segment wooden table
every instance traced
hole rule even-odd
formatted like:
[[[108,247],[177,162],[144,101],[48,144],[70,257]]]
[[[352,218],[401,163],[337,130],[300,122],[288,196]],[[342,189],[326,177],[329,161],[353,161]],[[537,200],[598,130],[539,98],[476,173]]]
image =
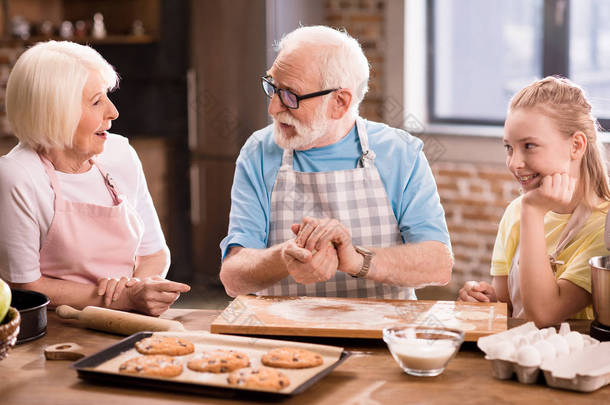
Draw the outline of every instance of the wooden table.
[[[338,344],[353,352],[352,356],[325,378],[304,393],[281,401],[287,404],[319,404],[338,405],[365,404],[369,405],[413,403],[422,404],[459,404],[551,403],[564,405],[577,403],[610,404],[610,386],[588,394],[553,389],[541,384],[526,385],[513,381],[501,381],[491,377],[491,367],[473,344],[466,345],[450,363],[442,375],[430,378],[419,378],[406,375],[393,360],[382,341],[368,340],[327,340],[317,339],[319,343]],[[8,357],[0,362],[0,403],[8,405],[77,404],[147,405],[187,403],[238,404],[243,401],[172,392],[137,389],[122,386],[98,385],[80,380],[68,361],[45,361],[43,347],[62,342],[74,342],[83,346],[87,354],[96,352],[123,338],[119,336],[78,328],[78,322],[61,320],[53,312],[49,312],[48,333],[43,338],[17,346],[10,351]],[[171,309],[162,317],[179,320],[190,330],[206,330],[220,311],[206,310]],[[586,324],[575,325],[582,330],[586,330]]]

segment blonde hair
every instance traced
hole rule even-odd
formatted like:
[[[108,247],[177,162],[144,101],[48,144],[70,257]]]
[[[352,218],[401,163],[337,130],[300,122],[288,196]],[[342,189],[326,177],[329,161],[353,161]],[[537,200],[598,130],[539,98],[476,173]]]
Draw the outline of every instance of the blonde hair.
[[[584,191],[584,202],[594,208],[594,195],[606,201],[610,200],[610,188],[604,147],[598,135],[598,131],[601,127],[591,112],[591,105],[587,100],[583,89],[568,79],[559,77],[550,76],[534,82],[521,90],[510,100],[509,112],[520,108],[537,109],[553,120],[557,128],[565,137],[569,137],[578,131],[584,133],[587,139],[587,147],[581,163],[580,173]]]
[[[67,41],[49,41],[39,43],[25,51],[18,59],[9,76],[6,91],[6,110],[8,119],[15,136],[23,143],[36,150],[62,149],[72,147],[73,137],[82,113],[82,95],[84,86],[91,71],[99,72],[109,91],[117,86],[119,78],[113,67],[95,50],[87,46]]]
[[[356,118],[360,104],[368,90],[369,70],[369,63],[358,41],[345,31],[341,31],[325,26],[308,26],[298,28],[283,37],[276,47],[277,52],[290,52],[305,45],[314,46],[315,54],[311,56],[320,73],[322,89],[339,88],[348,88],[352,91],[353,97],[348,113],[351,118]]]

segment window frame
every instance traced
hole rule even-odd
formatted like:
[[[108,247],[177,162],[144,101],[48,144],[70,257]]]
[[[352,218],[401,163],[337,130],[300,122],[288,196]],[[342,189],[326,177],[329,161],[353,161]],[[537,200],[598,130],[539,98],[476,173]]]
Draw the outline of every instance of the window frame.
[[[541,77],[552,75],[560,75],[569,78],[569,44],[570,0],[543,0],[542,72]],[[436,84],[434,78],[434,74],[436,66],[435,60],[434,12],[437,0],[426,0],[425,20],[426,42],[426,63],[427,67],[426,84],[426,107],[427,123],[433,125],[504,126],[504,120],[482,119],[470,119],[455,117],[439,117],[434,114]],[[610,117],[597,118],[604,132],[610,130]]]

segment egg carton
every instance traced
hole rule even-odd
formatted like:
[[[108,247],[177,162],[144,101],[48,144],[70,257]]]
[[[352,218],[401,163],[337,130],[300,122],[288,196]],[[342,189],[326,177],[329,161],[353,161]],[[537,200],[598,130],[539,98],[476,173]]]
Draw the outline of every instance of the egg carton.
[[[536,383],[542,371],[549,386],[580,391],[592,391],[610,383],[610,365],[607,360],[610,356],[608,344],[600,344],[598,340],[571,330],[567,323],[563,323],[560,328],[559,333],[553,328],[538,329],[532,321],[516,328],[479,339],[477,345],[486,354],[485,359],[491,361],[493,377],[500,379],[511,379],[515,373],[519,382],[527,384]]]
[[[598,345],[586,347],[581,351],[576,353],[565,356],[560,356],[553,360],[543,363],[541,367],[548,385],[554,387],[558,388],[588,392],[594,391],[610,383],[610,342],[603,342]]]

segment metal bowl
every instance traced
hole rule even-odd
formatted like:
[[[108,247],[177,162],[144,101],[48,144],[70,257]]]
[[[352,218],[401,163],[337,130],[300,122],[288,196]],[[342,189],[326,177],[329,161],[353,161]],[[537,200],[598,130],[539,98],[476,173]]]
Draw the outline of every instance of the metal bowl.
[[[47,306],[50,301],[46,295],[33,291],[17,289],[11,289],[12,297],[11,306],[16,308],[19,312],[21,317],[21,325],[19,334],[17,338],[17,344],[27,342],[36,339],[45,335],[47,324]]]

